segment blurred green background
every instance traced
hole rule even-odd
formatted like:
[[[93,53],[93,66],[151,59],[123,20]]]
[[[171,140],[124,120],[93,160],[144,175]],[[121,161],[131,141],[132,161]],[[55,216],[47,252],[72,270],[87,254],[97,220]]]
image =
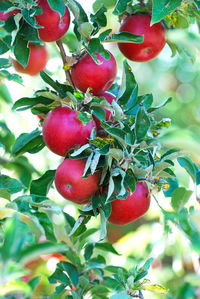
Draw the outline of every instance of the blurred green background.
[[[108,263],[129,268],[150,256],[155,259],[149,274],[152,282],[160,283],[170,290],[169,295],[156,295],[146,291],[145,298],[153,299],[165,298],[189,299],[200,298],[200,266],[200,260],[198,254],[190,248],[189,242],[182,233],[173,226],[171,234],[167,235],[164,231],[161,212],[153,198],[151,207],[145,217],[124,227],[108,224],[108,239],[121,254],[121,256],[107,255]],[[157,59],[147,63],[139,63],[129,62],[132,68],[139,86],[139,94],[153,93],[156,106],[169,97],[173,98],[172,102],[157,112],[156,119],[169,118],[173,121],[169,129],[164,129],[160,139],[167,148],[178,148],[186,150],[195,163],[199,164],[200,140],[200,73],[199,54],[198,50],[200,43],[197,38],[192,45],[189,34],[184,34],[184,45],[190,45],[196,58],[195,64],[186,57],[177,55],[171,58],[171,50],[167,45]],[[40,126],[38,118],[28,111],[20,112],[11,112],[12,103],[22,97],[32,96],[35,90],[45,87],[39,76],[35,77],[23,75],[23,85],[13,82],[1,82],[0,89],[0,121],[4,120],[17,138],[22,132],[29,132]],[[62,159],[45,148],[36,155],[26,154],[30,161],[41,174],[48,169],[55,169],[60,163]],[[50,58],[46,69],[56,79],[63,82],[65,81],[61,58],[54,42],[47,45]],[[60,205],[65,211],[73,216],[79,216],[77,207],[64,199],[53,189],[49,192],[49,197]],[[118,77],[121,77],[123,58],[116,45],[112,44],[108,48],[116,58],[118,65]],[[176,172],[183,186],[188,187],[193,191],[194,187],[182,169],[177,166]],[[108,26],[113,28],[116,32],[120,24],[113,16]],[[169,200],[159,195],[159,201],[164,208],[169,209]],[[99,219],[89,222],[89,227],[99,226]],[[16,177],[15,172],[4,169],[3,173]],[[64,38],[65,43],[69,40],[72,33],[72,28]],[[200,212],[194,219],[195,223],[200,224]],[[194,197],[189,201],[197,207],[198,204]],[[55,222],[58,226],[63,220],[55,217]],[[189,32],[197,33],[197,29],[194,25]],[[177,33],[178,41],[183,42],[181,34]],[[88,9],[91,10],[91,1],[88,1]],[[65,51],[70,54],[67,46]],[[0,148],[0,155],[4,150]],[[35,173],[34,178],[38,178]]]

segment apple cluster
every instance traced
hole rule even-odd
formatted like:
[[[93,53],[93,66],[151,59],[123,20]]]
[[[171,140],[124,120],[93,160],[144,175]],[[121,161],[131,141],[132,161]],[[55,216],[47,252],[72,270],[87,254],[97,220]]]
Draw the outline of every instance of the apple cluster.
[[[65,157],[68,151],[73,148],[78,146],[82,146],[88,143],[92,130],[96,131],[97,137],[99,132],[103,130],[99,119],[93,115],[93,120],[84,125],[78,117],[80,112],[72,109],[66,106],[58,106],[50,111],[46,116],[43,123],[43,138],[46,145],[51,151],[58,155]],[[115,79],[117,74],[117,65],[114,56],[109,52],[110,57],[107,60],[98,53],[94,53],[98,61],[98,65],[87,52],[83,52],[76,63],[71,68],[70,75],[74,85],[77,89],[84,93],[89,90],[91,94],[99,98],[104,97],[107,102],[111,105],[115,100],[115,96],[108,91]],[[164,47],[166,41],[165,34],[165,30],[162,24],[158,23],[150,27],[151,16],[147,14],[137,14],[126,17],[123,21],[119,30],[121,32],[127,32],[139,35],[143,35],[144,39],[142,43],[136,43],[122,42],[118,43],[119,48],[125,57],[133,61],[143,62],[148,61],[156,57]],[[89,202],[91,198],[99,189],[101,174],[100,169],[86,178],[82,178],[86,163],[85,159],[76,159],[66,158],[59,166],[56,171],[55,178],[55,185],[59,193],[66,199],[79,204],[85,204]],[[122,225],[129,223],[140,217],[148,210],[150,203],[150,192],[146,182],[138,182],[134,193],[127,189],[128,194],[125,200],[116,199],[110,203],[112,208],[109,221],[115,224]],[[43,27],[38,29],[39,38],[45,42],[51,42],[60,39],[68,30],[70,20],[70,16],[67,6],[63,17],[60,17],[59,13],[51,9],[47,0],[39,0],[38,4],[42,9],[42,14],[35,16],[37,23]],[[13,64],[17,71],[35,75],[46,66],[48,55],[45,46],[37,45],[29,43],[30,54],[28,63],[25,68],[19,64],[20,63],[13,59]],[[6,20],[10,15],[18,13],[18,9],[5,14],[1,11],[0,16],[0,20]],[[106,121],[111,120],[111,112],[103,108],[106,116]],[[108,192],[108,188],[104,187],[102,192]]]
[[[61,17],[58,12],[51,9],[47,0],[39,0],[37,3],[40,8],[42,9],[42,13],[40,15],[36,15],[35,18],[38,25],[43,26],[38,29],[38,34],[42,42],[53,42],[59,40],[67,31],[69,27],[70,21],[70,15],[69,11],[67,7],[65,7],[65,14]],[[28,47],[30,51],[28,62],[26,67],[23,67],[16,59],[12,59],[13,66],[18,72],[27,74],[33,76],[38,75],[40,71],[44,69],[47,63],[48,59],[48,54],[47,50],[45,46],[37,43],[29,43]],[[20,12],[18,9],[16,9],[4,14],[3,10],[0,13],[0,21],[6,21],[11,15],[15,15]]]

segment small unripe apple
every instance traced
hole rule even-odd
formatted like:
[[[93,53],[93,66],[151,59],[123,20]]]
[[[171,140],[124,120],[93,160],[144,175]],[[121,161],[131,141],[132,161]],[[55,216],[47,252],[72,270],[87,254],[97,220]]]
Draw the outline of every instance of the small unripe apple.
[[[30,49],[30,53],[27,66],[24,68],[17,60],[13,59],[12,58],[13,65],[16,71],[18,72],[27,74],[33,76],[38,75],[40,71],[44,69],[47,63],[48,59],[48,53],[45,46],[43,46],[36,44],[29,44],[28,47]]]
[[[55,179],[55,184],[56,188],[61,195],[66,199],[78,204],[84,204],[88,202],[91,198],[97,191],[99,187],[98,186],[100,178],[99,172],[94,172],[96,173],[89,175],[86,179],[82,178],[85,168],[86,160],[77,159],[79,160],[65,159],[56,170]]]
[[[68,150],[77,145],[83,145],[87,143],[91,133],[92,128],[96,128],[95,122],[93,120],[85,125],[78,119],[79,112],[72,110],[67,107],[60,106],[53,109],[47,114],[44,120],[43,127],[43,135],[44,141],[48,148],[53,152],[61,156],[65,156]]]
[[[166,34],[165,29],[161,22],[155,24],[151,26],[150,25],[151,20],[151,16],[147,14],[137,14],[135,15],[131,15],[126,18],[123,22],[119,30],[121,32],[129,32],[138,35],[144,35],[144,41],[141,43],[118,43],[118,47],[124,56],[133,61],[141,62],[145,62],[150,60],[156,57],[161,51],[165,45],[166,41]]]
[[[125,199],[119,200],[121,199],[117,199],[111,202],[111,213],[108,219],[111,223],[119,225],[124,225],[136,220],[145,214],[149,208],[150,202],[150,193],[147,184],[144,182],[139,182],[136,186],[135,192],[131,192],[128,188],[127,191],[128,191],[128,195]],[[104,191],[107,192],[106,188]]]
[[[42,14],[35,16],[35,18],[38,24],[39,25],[43,26],[43,28],[39,28],[38,31],[40,39],[45,42],[51,42],[59,40],[67,31],[69,27],[70,20],[70,16],[69,11],[67,7],[65,7],[65,12],[63,16],[61,17],[58,11],[54,11],[49,5],[48,1],[46,0],[40,0],[37,2],[38,6],[42,8]]]
[[[96,53],[98,61],[102,64],[96,64],[92,57],[88,53],[81,57],[77,63],[72,67],[71,73],[72,79],[76,87],[83,92],[86,92],[87,88],[91,88],[91,92],[95,95],[103,94],[111,86],[115,79],[117,74],[117,65],[114,56],[109,52],[111,57],[107,60],[98,53]]]
[[[112,102],[115,98],[115,96],[109,92],[105,92],[103,93],[99,95],[98,94],[98,98],[104,97],[109,104],[112,104]],[[95,122],[97,127],[97,131],[102,130],[101,123],[99,119],[94,115],[93,114],[93,118]],[[103,107],[104,110],[106,115],[106,121],[108,121],[110,117],[111,113],[111,112]]]

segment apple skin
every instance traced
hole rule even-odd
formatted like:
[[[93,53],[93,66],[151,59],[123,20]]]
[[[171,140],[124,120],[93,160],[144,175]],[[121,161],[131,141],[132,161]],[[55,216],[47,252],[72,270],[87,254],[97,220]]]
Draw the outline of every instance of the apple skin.
[[[30,53],[28,63],[26,67],[24,68],[17,60],[13,59],[12,60],[13,65],[16,71],[22,73],[28,74],[29,75],[34,76],[38,75],[40,71],[44,69],[47,63],[48,59],[48,53],[45,46],[38,45],[34,44],[29,44],[28,47],[30,49]]]
[[[43,125],[43,135],[44,141],[48,148],[53,152],[61,156],[65,156],[67,152],[71,148],[76,145],[83,145],[87,143],[91,133],[92,127],[96,128],[95,122],[93,120],[85,125],[78,119],[78,112],[74,111],[67,107],[60,106],[53,109],[47,114],[44,120]]]
[[[115,98],[115,96],[109,92],[105,92],[103,93],[97,96],[99,97],[97,98],[104,97],[109,104],[112,104],[112,102]],[[101,123],[99,119],[94,115],[93,114],[93,118],[96,124],[97,130],[99,130],[97,131],[102,130]],[[111,114],[111,112],[103,107],[104,110],[106,115],[106,121],[108,121]]]
[[[38,31],[40,39],[45,42],[51,42],[59,40],[67,31],[69,27],[70,21],[70,14],[68,9],[66,6],[65,11],[63,17],[60,17],[59,12],[52,10],[50,6],[49,5],[47,0],[39,0],[37,4],[42,8],[42,14],[35,16],[35,18],[38,24],[44,27],[45,28],[39,28]]]
[[[108,219],[111,223],[119,225],[125,225],[136,220],[146,213],[149,208],[150,202],[150,193],[147,184],[144,182],[140,182],[136,185],[136,189],[133,193],[128,189],[129,193],[126,199],[123,200],[117,199],[111,202],[111,213]]]
[[[166,41],[166,34],[165,29],[161,22],[155,24],[151,26],[150,25],[151,20],[151,16],[146,14],[139,14],[133,15],[127,17],[123,22],[119,30],[121,32],[128,32],[139,35],[144,35],[144,41],[141,43],[118,43],[118,47],[124,56],[133,61],[141,62],[145,62],[154,59],[161,51],[165,45]]]
[[[14,10],[9,12],[5,14],[4,15],[4,11],[1,11],[0,14],[0,19],[1,21],[5,21],[12,15],[14,15],[18,13],[19,12],[21,11],[17,9]]]
[[[78,204],[84,204],[89,202],[92,195],[96,193],[99,187],[98,186],[100,178],[99,172],[95,172],[95,173],[90,175],[84,179],[81,177],[84,172],[86,161],[81,159],[73,160],[69,158],[62,162],[59,166],[56,171],[55,178],[55,185],[58,192],[66,199]]]
[[[77,63],[72,67],[71,74],[72,80],[77,88],[83,92],[86,92],[87,88],[91,88],[91,92],[95,95],[99,95],[105,92],[111,86],[115,79],[117,74],[117,65],[114,56],[109,52],[111,57],[107,60],[98,53],[94,53],[97,55],[97,59],[102,63],[97,65],[92,58],[88,53],[81,57]]]

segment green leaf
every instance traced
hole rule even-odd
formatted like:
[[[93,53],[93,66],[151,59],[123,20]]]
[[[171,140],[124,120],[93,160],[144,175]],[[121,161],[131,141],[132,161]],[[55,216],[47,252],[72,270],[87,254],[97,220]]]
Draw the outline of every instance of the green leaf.
[[[31,288],[31,289],[33,292],[35,288],[36,288],[40,281],[40,277],[39,276],[32,278],[28,283],[28,284]]]
[[[11,66],[11,64],[9,60],[5,58],[0,58],[0,69],[3,68],[7,68]]]
[[[18,35],[14,46],[14,54],[18,62],[25,68],[27,66],[30,52],[30,49],[27,47],[28,41],[24,40],[23,37],[22,37]]]
[[[58,266],[59,267],[55,271],[48,279],[51,284],[56,284],[58,282],[63,283],[65,287],[69,285],[70,285],[70,281],[68,277],[63,271],[64,270],[60,267],[60,263]],[[56,289],[56,293],[59,293],[59,289]],[[62,288],[63,290],[63,287]]]
[[[11,178],[5,175],[0,175],[0,192],[2,188],[3,189],[4,189],[8,191],[10,195],[11,194],[12,194],[22,191],[24,187],[23,186],[18,180]]]
[[[37,128],[37,129],[33,131],[30,133],[22,133],[16,140],[14,145],[13,146],[11,154],[15,156],[18,155],[20,155],[26,152],[32,153],[36,153],[42,149],[45,145],[43,141],[43,139],[41,135],[41,131]]]
[[[194,0],[194,2],[196,6],[198,9],[199,11],[200,9],[200,1],[198,0]]]
[[[85,44],[85,47],[87,51],[91,56],[95,62],[95,63],[99,64],[99,62],[96,55],[93,53],[97,53],[98,52],[101,56],[107,60],[110,58],[110,54],[104,47],[99,38],[91,38],[87,47]]]
[[[97,243],[96,242],[95,247],[104,251],[114,253],[112,254],[120,255],[111,244],[107,243]]]
[[[161,294],[165,294],[168,293],[168,290],[164,287],[158,284],[154,284],[148,285],[143,284],[142,287],[142,289],[157,293]]]
[[[92,113],[93,114],[97,117],[97,118],[101,120],[105,120],[106,119],[106,115],[104,109],[100,107],[93,106],[91,107]]]
[[[195,183],[196,177],[196,171],[194,165],[194,164],[191,160],[190,158],[185,156],[186,157],[181,157],[177,158],[178,163],[186,170],[193,180]]]
[[[122,108],[124,109],[123,110],[129,109],[133,108],[136,104],[137,94],[138,85],[137,84],[131,68],[128,64],[126,60],[124,60],[123,65],[123,70],[122,81],[120,89],[116,100],[121,106],[126,106]],[[136,90],[136,95],[135,93]]]
[[[178,7],[181,6],[181,0],[153,0],[153,8],[151,24],[152,25],[160,21],[172,12]]]
[[[94,244],[93,243],[90,243],[86,244],[86,245],[84,249],[84,256],[85,260],[89,260],[91,257],[93,253],[94,248]]]
[[[101,41],[105,43],[105,42],[110,43],[110,42],[127,43],[142,43],[144,40],[144,36],[142,35],[136,35],[132,33],[128,32],[118,32],[116,33],[105,35],[105,33],[101,33],[99,37]]]
[[[182,209],[188,201],[191,196],[193,192],[194,191],[188,190],[187,191],[184,187],[181,187],[177,188],[173,191],[171,201],[172,206],[174,209],[174,210],[178,211]]]
[[[153,260],[155,259],[151,258],[149,259],[148,259],[140,269],[140,270],[145,271],[149,270],[150,267],[152,262],[153,262]]]
[[[62,263],[61,261],[62,267],[63,265],[64,271],[66,271],[67,272],[69,276],[72,281],[73,285],[76,287],[78,284],[79,276],[78,272],[76,268],[73,264],[63,261]]]
[[[132,0],[118,0],[114,9],[113,14],[115,15],[119,15],[123,14],[126,10],[128,4],[132,2]]]
[[[10,192],[6,189],[2,188],[0,188],[0,198],[4,198],[5,199],[10,200],[11,194],[10,196]]]
[[[9,91],[6,85],[5,84],[1,84],[0,87],[0,99],[4,100],[4,102],[12,104],[10,103],[12,103],[12,99]]]
[[[92,121],[92,117],[91,114],[88,113],[83,111],[82,113],[82,111],[78,113],[78,118],[83,124],[84,125],[85,125],[90,122]]]
[[[68,3],[69,6],[75,18],[75,20],[78,25],[85,22],[88,22],[88,18],[87,15],[82,7],[78,1],[74,0],[70,0]]]
[[[172,101],[172,97],[169,98],[165,101],[159,105],[155,107],[152,107],[148,109],[148,113],[150,113],[163,107],[168,104]]]
[[[95,27],[99,28],[104,27],[107,25],[107,19],[105,13],[106,11],[107,13],[107,9],[103,6],[105,5],[102,5],[95,14],[91,14],[90,17],[91,21],[93,22]]]
[[[151,124],[147,114],[144,109],[145,108],[140,107],[136,116],[135,127],[135,132],[138,143],[139,142],[144,139],[144,138],[146,135]]]
[[[24,264],[35,259],[43,254],[51,254],[61,252],[66,250],[67,249],[66,245],[62,244],[47,242],[42,242],[44,243],[34,244],[29,246],[25,249],[19,253],[18,258],[19,261]]]
[[[48,2],[52,10],[53,9],[55,11],[59,12],[61,16],[63,16],[65,12],[65,5],[63,0],[48,0]]]
[[[47,195],[50,188],[54,180],[56,170],[47,170],[39,179],[31,181],[30,192],[31,194],[42,195],[40,196],[45,196]]]
[[[50,105],[54,101],[50,99],[42,96],[37,96],[39,97],[29,98],[25,97],[20,99],[15,102],[12,108],[14,110],[21,111],[29,109],[40,104],[45,105]]]
[[[107,9],[112,8],[115,6],[117,0],[108,0],[110,1],[106,0],[96,0],[93,4],[93,9],[95,12],[102,7],[103,4]]]
[[[2,39],[0,41],[0,55],[4,54],[5,53],[9,50],[9,47],[6,42]]]
[[[35,9],[27,9],[25,8],[21,10],[22,15],[25,21],[31,26],[36,29],[41,28],[43,28],[43,26],[38,25],[34,16]]]
[[[62,98],[66,97],[66,95],[68,91],[72,93],[73,95],[73,88],[70,86],[65,84],[61,84],[57,81],[54,81],[46,72],[42,71],[41,70],[40,75],[44,82],[51,86],[54,90],[58,92],[60,97]]]
[[[3,244],[1,248],[1,255],[3,260],[6,261],[11,258],[15,259],[19,256],[22,251],[22,249],[28,240],[29,238],[29,231],[27,226],[22,222],[21,222],[16,214],[14,214],[11,219],[7,219],[4,225],[4,240]]]
[[[107,222],[106,219],[107,221],[104,210],[101,208],[99,208],[99,210],[101,221],[100,237],[99,240],[102,240],[106,238],[107,232],[107,225],[106,227]]]

